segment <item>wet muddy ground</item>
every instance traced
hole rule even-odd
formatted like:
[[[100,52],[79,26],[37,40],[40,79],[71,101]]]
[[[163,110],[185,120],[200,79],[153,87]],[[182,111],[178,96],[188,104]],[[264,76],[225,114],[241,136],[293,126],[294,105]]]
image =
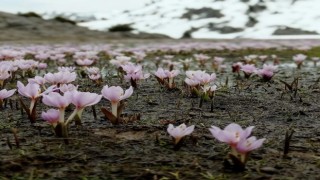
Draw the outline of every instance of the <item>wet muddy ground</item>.
[[[146,80],[139,82],[139,88],[135,90],[133,96],[126,100],[125,114],[141,113],[141,119],[127,124],[113,125],[105,119],[99,108],[104,107],[110,107],[109,102],[104,99],[94,107],[98,116],[93,116],[93,109],[87,108],[84,113],[82,126],[70,125],[69,145],[65,145],[62,139],[56,138],[50,126],[39,117],[36,124],[31,125],[26,114],[21,114],[20,106],[17,102],[17,93],[12,99],[12,108],[8,102],[6,109],[1,110],[0,137],[0,179],[178,179],[320,179],[320,133],[319,129],[320,109],[320,66],[305,65],[301,70],[297,70],[293,67],[280,66],[278,72],[270,82],[263,82],[257,75],[247,80],[232,73],[230,67],[223,73],[217,73],[217,84],[219,88],[214,99],[213,109],[211,113],[210,102],[204,102],[202,108],[199,108],[199,98],[190,98],[183,87],[184,73],[180,74],[177,80],[178,90],[169,91],[161,87],[153,76]],[[208,129],[212,124],[222,128],[233,122],[238,123],[243,127],[254,126],[253,135],[267,139],[262,147],[252,152],[245,171],[236,172],[228,167],[225,162],[229,149],[227,145],[219,142],[213,138]],[[282,63],[291,63],[291,56],[299,52],[290,50],[277,51],[271,50],[249,50],[247,51],[221,51],[211,52],[216,56],[227,57],[227,64],[237,61],[237,58],[250,53],[271,55],[275,53],[282,58]],[[174,150],[171,139],[166,130],[169,123],[177,125],[184,123],[188,125],[196,125],[194,133],[186,138],[180,150]],[[87,79],[78,78],[79,89],[99,93],[105,84],[128,87],[128,83],[119,81],[112,73],[108,73],[107,77],[100,86],[94,85]],[[283,157],[285,133],[289,131],[294,131],[287,156]],[[299,79],[296,92],[288,90],[283,82],[291,83],[295,78]],[[148,58],[151,73],[155,71],[153,59],[157,54],[151,54]],[[38,108],[38,114],[43,110],[48,108],[41,104]],[[15,140],[12,128],[16,128],[18,141]],[[189,53],[177,56],[185,57],[192,57]],[[111,72],[114,67],[108,66],[107,70]],[[315,52],[310,51],[302,53],[311,54]],[[106,62],[100,61],[100,67]],[[209,65],[207,71],[212,72]]]

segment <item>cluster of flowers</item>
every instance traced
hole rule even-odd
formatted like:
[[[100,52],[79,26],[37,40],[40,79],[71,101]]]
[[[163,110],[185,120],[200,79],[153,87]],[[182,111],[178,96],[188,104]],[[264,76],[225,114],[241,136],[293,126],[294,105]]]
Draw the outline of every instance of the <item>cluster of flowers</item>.
[[[174,78],[175,77],[178,75],[179,75],[180,71],[178,70],[171,70],[171,71],[166,69],[160,68],[158,68],[156,72],[154,74],[158,81],[161,85],[165,85],[168,89],[173,89],[175,87]]]
[[[100,69],[97,67],[87,67],[86,70],[86,72],[89,78],[90,79],[98,83],[99,85],[99,83],[102,79],[102,77]]]
[[[208,95],[212,98],[213,93],[216,91],[217,87],[214,83],[214,82],[216,79],[216,75],[215,73],[209,74],[204,71],[198,70],[196,71],[186,71],[186,75],[185,82],[188,86],[191,92],[192,93],[198,96],[200,96],[201,92],[205,93],[204,94],[204,95]]]
[[[218,56],[213,57],[213,60],[210,56],[203,54],[194,54],[194,57],[196,61],[200,64],[200,67],[205,67],[205,64],[211,59],[212,59],[211,63],[212,67],[215,71],[219,71],[223,72],[225,70],[226,66],[226,65],[222,63],[224,62],[225,58],[221,57],[216,57]]]
[[[75,59],[76,64],[80,66],[86,67],[91,65],[96,62],[95,61],[99,59],[99,57],[98,57],[96,52],[92,51],[88,51],[84,52],[75,52],[74,56],[73,54],[73,59]]]
[[[4,81],[10,78],[11,77],[13,78],[15,74],[18,70],[21,70],[22,73],[21,76],[24,77],[26,72],[31,72],[32,74],[34,70],[39,69],[43,69],[47,68],[47,64],[45,63],[41,63],[37,61],[33,60],[28,60],[18,59],[20,60],[6,61],[1,61],[0,64],[0,86],[2,87],[4,83]]]
[[[254,64],[247,64],[243,65],[242,63],[234,63],[233,66],[234,72],[238,72],[239,70],[243,72],[245,77],[248,78],[252,76],[253,74],[257,74],[258,75],[262,78],[267,81],[271,80],[277,70],[278,66],[277,66],[270,64],[263,64],[263,68],[261,69],[256,68]]]
[[[298,54],[292,57],[292,58],[296,65],[297,65],[297,69],[300,69],[302,67],[303,63],[307,58],[307,56],[303,54]],[[311,59],[313,62],[314,66],[317,66],[317,64],[320,60],[320,58],[318,57],[311,57]]]
[[[125,72],[124,79],[129,82],[136,87],[137,82],[140,80],[146,79],[150,77],[150,74],[148,73],[143,73],[141,65],[137,65],[130,63],[126,64],[121,66],[121,67],[124,72]]]
[[[125,93],[121,87],[117,86],[104,86],[101,92],[102,95],[94,93],[77,91],[78,87],[70,83],[76,80],[76,76],[75,72],[63,71],[55,73],[48,73],[44,75],[44,77],[37,76],[32,79],[28,79],[29,82],[25,87],[19,80],[17,84],[19,94],[23,96],[31,99],[31,103],[29,109],[25,109],[27,113],[34,123],[36,117],[32,117],[34,114],[35,105],[38,99],[42,97],[43,104],[57,108],[58,109],[51,109],[46,112],[42,112],[42,118],[46,120],[50,123],[55,127],[59,124],[63,126],[67,126],[75,117],[81,121],[81,116],[83,111],[85,107],[91,106],[97,104],[101,100],[102,96],[110,101],[112,106],[112,114],[115,116],[119,116],[117,111],[120,101],[129,97],[133,94],[133,90],[131,86]],[[68,119],[64,119],[65,110],[70,104],[74,104],[75,108],[74,112],[70,115]],[[13,94],[14,90],[6,92],[7,96]],[[49,88],[45,88],[44,83],[52,84]],[[43,89],[39,86],[42,85]]]
[[[258,139],[254,136],[250,136],[254,126],[251,126],[243,130],[239,124],[231,123],[222,130],[218,127],[212,125],[209,129],[211,133],[218,141],[226,143],[231,147],[231,155],[239,160],[243,164],[247,162],[249,152],[262,146],[262,145],[266,138]],[[178,125],[180,126],[175,127],[170,123],[167,129],[168,133],[172,136],[174,140],[174,144],[177,145],[182,142],[181,140],[186,136],[191,134],[194,130],[195,126],[193,125],[188,127],[184,124]]]
[[[116,56],[116,58],[111,60],[110,59],[110,63],[117,67],[120,73],[124,73],[124,78],[127,82],[131,82],[131,84],[133,87],[137,87],[138,81],[149,78],[151,74],[147,73],[143,73],[141,65],[135,65],[134,63],[130,62],[131,58],[132,57],[129,57],[121,55],[122,56]]]

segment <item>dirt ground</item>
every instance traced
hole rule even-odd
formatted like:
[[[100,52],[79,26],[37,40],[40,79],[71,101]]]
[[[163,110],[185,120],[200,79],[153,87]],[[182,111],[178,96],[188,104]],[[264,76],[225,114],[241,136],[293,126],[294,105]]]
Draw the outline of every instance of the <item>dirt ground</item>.
[[[109,102],[104,99],[94,107],[98,117],[94,117],[92,108],[87,108],[84,113],[82,126],[71,125],[69,137],[70,145],[65,145],[62,139],[56,138],[50,126],[40,118],[41,109],[49,109],[43,105],[38,107],[38,118],[37,123],[31,125],[26,114],[21,112],[17,93],[12,99],[12,107],[9,102],[6,108],[0,111],[1,116],[0,131],[0,179],[164,179],[296,179],[320,179],[320,133],[319,129],[320,105],[320,66],[316,67],[306,65],[300,70],[285,66],[279,67],[278,72],[270,82],[262,82],[258,76],[245,79],[231,72],[230,65],[244,55],[253,54],[277,54],[283,63],[292,63],[291,56],[300,52],[310,55],[315,55],[319,49],[314,49],[310,51],[278,50],[211,51],[206,53],[213,56],[226,57],[227,70],[223,73],[217,73],[217,84],[219,88],[214,99],[213,111],[210,110],[210,102],[204,102],[202,108],[199,108],[199,98],[189,97],[183,85],[184,73],[180,74],[176,80],[179,89],[171,91],[162,88],[153,76],[146,80],[139,82],[139,88],[134,90],[133,96],[126,100],[125,114],[141,114],[141,119],[132,123],[113,125],[106,119],[100,111],[100,107],[110,107]],[[212,124],[222,128],[233,122],[238,123],[243,127],[254,126],[253,135],[267,139],[262,147],[252,152],[245,171],[236,172],[227,166],[225,160],[229,150],[227,145],[219,142],[213,138],[208,129]],[[169,123],[177,125],[184,123],[188,125],[196,125],[194,133],[186,138],[180,150],[174,150],[171,138],[166,130]],[[78,78],[76,84],[80,85],[79,89],[99,93],[105,84],[128,87],[128,83],[119,81],[112,73],[108,73],[107,77],[100,86],[94,85],[87,79]],[[287,156],[283,157],[285,135],[288,130],[294,131]],[[289,83],[293,82],[295,78],[299,78],[296,90],[290,91],[282,81]],[[106,64],[107,60],[102,60],[98,66],[105,66],[108,72],[114,71],[114,67]],[[159,54],[149,54],[147,60],[154,67],[154,58]],[[177,58],[182,57],[187,58],[197,51],[183,54],[175,54]],[[11,129],[16,127],[19,145],[17,145]],[[206,72],[213,72],[208,64]],[[154,72],[156,68],[150,68],[150,73]]]

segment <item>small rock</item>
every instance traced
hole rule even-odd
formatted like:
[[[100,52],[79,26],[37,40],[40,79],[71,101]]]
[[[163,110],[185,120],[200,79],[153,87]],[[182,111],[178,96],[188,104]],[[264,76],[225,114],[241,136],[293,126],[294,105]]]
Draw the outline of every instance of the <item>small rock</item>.
[[[189,116],[196,116],[200,113],[197,112],[189,112]]]
[[[262,172],[270,174],[274,174],[278,173],[278,170],[272,167],[264,167],[260,169],[261,171]]]
[[[211,113],[205,112],[201,115],[206,118],[214,117],[214,113]]]

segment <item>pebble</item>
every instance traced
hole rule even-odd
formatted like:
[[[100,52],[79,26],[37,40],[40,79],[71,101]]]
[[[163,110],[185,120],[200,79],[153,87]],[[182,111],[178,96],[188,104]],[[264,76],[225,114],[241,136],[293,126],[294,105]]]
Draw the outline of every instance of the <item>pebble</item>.
[[[260,169],[261,171],[262,172],[270,174],[274,174],[278,173],[278,170],[272,167],[263,167]]]

